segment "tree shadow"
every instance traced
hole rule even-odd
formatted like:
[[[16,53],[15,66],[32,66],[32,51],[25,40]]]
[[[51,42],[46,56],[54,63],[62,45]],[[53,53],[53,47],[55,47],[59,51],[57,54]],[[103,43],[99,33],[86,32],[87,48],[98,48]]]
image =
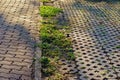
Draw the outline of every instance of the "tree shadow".
[[[33,68],[33,64],[32,62],[35,50],[35,45],[36,41],[35,40],[35,36],[32,36],[30,32],[30,30],[19,24],[12,24],[12,22],[8,22],[2,13],[1,15],[0,13],[0,62],[3,64],[0,64],[1,70],[4,68],[8,70],[12,70],[13,72],[13,74],[12,72],[8,74],[3,72],[0,72],[0,74],[1,78],[3,73],[4,74],[9,75],[5,78],[8,78],[12,80],[15,79],[17,80],[18,79],[22,80],[23,79],[27,77],[28,76],[24,77],[21,77],[21,73],[20,75],[19,73],[19,69],[17,68],[22,67],[20,68],[24,70],[20,70],[23,71],[23,74],[26,73],[30,76],[34,77],[33,73],[32,73]],[[15,74],[14,75],[14,70],[18,71],[18,73]],[[4,62],[8,62],[12,64],[8,64]],[[22,63],[26,63],[24,65],[20,64]],[[26,68],[25,71],[23,68]],[[12,77],[11,74],[13,75]],[[30,80],[29,78],[27,79]],[[14,65],[14,68],[13,67]]]
[[[92,72],[94,71],[95,75],[92,75],[94,78],[96,75],[100,76],[105,77],[103,78],[107,77],[110,79],[115,79],[116,77],[116,75],[114,75],[114,71],[112,68],[113,66],[117,67],[115,66],[119,67],[119,63],[114,62],[115,58],[119,57],[119,49],[116,48],[116,44],[117,46],[120,42],[120,40],[116,37],[120,35],[119,27],[119,21],[118,23],[114,23],[120,20],[118,19],[115,21],[112,19],[116,17],[114,17],[110,17],[114,15],[109,13],[111,12],[112,13],[114,12],[114,8],[110,7],[105,5],[98,7],[98,5],[96,6],[92,6],[88,4],[82,4],[80,1],[79,3],[75,1],[75,3],[71,4],[72,3],[68,4],[66,3],[67,6],[71,6],[71,5],[73,6],[69,8],[74,11],[70,11],[70,12],[66,10],[65,13],[69,19],[70,21],[70,26],[72,26],[72,36],[75,43],[73,43],[75,51],[80,51],[81,57],[77,56],[79,54],[75,55],[78,57],[77,62],[78,63],[77,65],[78,67],[76,68],[80,68],[82,65],[86,64],[90,64],[87,66],[88,65],[84,65],[89,68],[89,65],[92,70],[82,69],[79,70],[81,71],[80,76],[81,74],[84,76],[90,76],[88,73],[87,75],[87,71],[90,72],[90,71]],[[108,75],[112,75],[113,76],[108,76],[100,74],[99,74],[97,73],[102,73],[100,72],[108,69],[112,72],[108,73]],[[99,69],[92,67],[90,66],[97,66],[98,68]],[[117,17],[118,16],[119,18],[119,14],[117,12],[116,16]],[[94,44],[96,45],[90,46],[89,44]],[[119,62],[119,59],[116,59],[117,62]],[[95,79],[92,80],[96,80],[98,79],[93,78]],[[93,62],[94,63],[89,63],[89,62]],[[97,71],[96,73],[95,71],[96,69]],[[84,64],[79,64],[82,63]],[[86,43],[90,43],[88,44]],[[88,41],[87,40],[88,38]],[[116,54],[113,54],[114,53]],[[85,60],[87,61],[84,61]],[[102,68],[99,68],[100,67]]]
[[[92,39],[93,40],[97,40],[94,43],[97,45],[99,45],[99,50],[104,52],[102,52],[100,53],[102,57],[103,54],[104,59],[108,61],[108,62],[110,62],[105,64],[107,65],[103,66],[104,64],[105,63],[101,63],[102,65],[100,66],[105,68],[106,67],[111,66],[112,69],[113,65],[115,67],[119,67],[118,63],[114,62],[115,59],[113,57],[117,58],[118,56],[115,55],[119,55],[119,49],[116,48],[116,47],[120,42],[118,38],[118,37],[120,33],[119,29],[120,27],[118,26],[119,22],[117,23],[116,24],[114,20],[111,19],[116,17],[114,17],[110,17],[113,16],[112,12],[114,12],[114,8],[112,9],[111,7],[103,6],[99,8],[99,7],[89,5],[85,5],[81,3],[76,3],[72,5],[74,6],[72,7],[75,7],[78,11],[79,12],[83,13],[84,15],[82,16],[87,19],[85,20],[83,19],[82,19],[85,24],[82,26],[84,26],[84,27],[80,26],[78,28],[84,29],[89,35]],[[94,59],[98,60],[96,59],[102,60],[98,57],[94,57]],[[117,13],[116,18],[118,16],[120,15],[118,14]],[[116,22],[120,20],[118,19],[117,19]],[[120,59],[115,60],[117,61]],[[113,71],[115,70],[110,69]],[[88,20],[87,20],[88,18],[90,19]],[[87,45],[85,46],[90,46],[88,45]],[[85,26],[84,25],[86,25],[88,26]],[[78,20],[77,22],[79,22]],[[83,47],[85,47],[84,45]],[[95,45],[94,47],[96,47]],[[100,52],[96,53],[98,54],[98,53]],[[116,54],[113,54],[114,53]]]
[[[85,0],[88,2],[96,3],[105,2],[109,4],[115,4],[120,2],[120,0]]]

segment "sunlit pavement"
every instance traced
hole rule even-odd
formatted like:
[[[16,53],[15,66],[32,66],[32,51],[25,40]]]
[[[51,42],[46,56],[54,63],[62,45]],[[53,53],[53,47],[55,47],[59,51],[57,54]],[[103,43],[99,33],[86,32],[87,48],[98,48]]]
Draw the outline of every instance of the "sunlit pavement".
[[[76,66],[72,66],[75,64],[72,64],[68,66],[65,66],[68,64],[64,64],[63,71],[67,71],[74,74],[77,73],[77,78],[70,78],[70,80],[120,80],[120,5],[119,0],[117,3],[117,1],[113,3],[99,2],[93,3],[89,2],[90,0],[85,2],[85,0],[61,0],[59,4],[60,4],[60,6],[64,11],[64,17],[69,24],[72,30],[71,35],[73,41],[73,45],[74,53],[76,57],[75,62],[76,62]],[[76,70],[75,71],[75,72],[72,71]],[[73,67],[72,69],[70,68]]]
[[[37,1],[38,0],[0,0],[0,80],[32,80],[32,79],[34,76],[34,70],[32,64],[33,66],[33,57],[35,53],[35,46],[34,48],[35,42],[35,37],[38,36],[38,32],[37,28],[38,24],[38,9],[39,5]]]

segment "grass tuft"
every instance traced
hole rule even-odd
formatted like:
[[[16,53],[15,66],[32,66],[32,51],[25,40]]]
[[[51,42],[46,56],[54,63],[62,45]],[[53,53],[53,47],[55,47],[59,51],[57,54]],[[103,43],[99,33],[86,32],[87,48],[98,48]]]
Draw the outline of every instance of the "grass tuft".
[[[62,9],[53,7],[51,6],[41,6],[40,9],[40,15],[43,17],[51,17],[55,16],[61,12],[62,12]]]

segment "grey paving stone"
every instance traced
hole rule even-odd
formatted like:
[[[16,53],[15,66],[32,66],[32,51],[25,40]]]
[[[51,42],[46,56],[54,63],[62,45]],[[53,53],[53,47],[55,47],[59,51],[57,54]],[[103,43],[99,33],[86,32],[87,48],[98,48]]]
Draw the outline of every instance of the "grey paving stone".
[[[77,74],[78,76],[78,80],[119,80],[120,72],[119,74],[120,70],[117,68],[120,67],[120,57],[119,52],[120,54],[120,49],[119,49],[115,47],[120,45],[120,37],[119,39],[120,33],[120,16],[119,12],[120,8],[120,3],[111,4],[103,2],[95,3],[89,2],[89,0],[60,0],[59,4],[56,5],[59,5],[61,9],[62,8],[64,13],[63,13],[65,17],[66,22],[67,20],[72,30],[71,35],[71,37],[73,41],[73,45],[74,53],[76,57],[76,66],[78,67],[72,67],[76,70],[77,69],[78,70]],[[63,72],[69,72],[69,66],[67,69],[65,62],[66,61],[62,61],[64,62]]]
[[[36,41],[35,42],[35,38],[39,36],[38,31],[38,18],[35,18],[39,16],[38,14],[39,10],[39,5],[34,5],[32,2],[39,4],[40,3],[36,0],[0,0],[0,80],[30,80],[34,79],[32,77],[34,72],[33,71],[33,67],[31,68],[33,60],[32,60],[34,56],[35,49],[34,45]],[[26,67],[25,69],[23,68]],[[30,26],[31,25],[33,26]]]

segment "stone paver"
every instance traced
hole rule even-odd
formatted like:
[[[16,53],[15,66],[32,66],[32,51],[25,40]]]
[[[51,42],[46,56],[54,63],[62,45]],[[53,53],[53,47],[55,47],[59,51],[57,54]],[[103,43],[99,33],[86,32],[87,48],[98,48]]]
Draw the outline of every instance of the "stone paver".
[[[69,24],[72,29],[71,36],[73,41],[73,45],[74,53],[76,57],[76,65],[73,69],[77,69],[77,75],[78,75],[77,79],[71,79],[74,80],[120,80],[120,49],[115,47],[120,46],[120,3],[113,3],[115,4],[107,3],[103,3],[105,2],[100,3],[92,4],[94,3],[87,2],[84,0],[60,0],[60,4],[59,2],[60,7],[64,10],[64,18],[71,24]],[[65,66],[64,68],[65,70],[74,71],[72,70],[68,70],[71,69],[71,65],[69,69],[69,66]]]
[[[37,25],[38,27],[38,21],[39,19],[38,14],[39,0],[0,0],[0,80],[33,80],[32,76],[33,77],[34,76],[33,73],[33,58],[35,51],[35,38],[38,37],[38,30]]]

